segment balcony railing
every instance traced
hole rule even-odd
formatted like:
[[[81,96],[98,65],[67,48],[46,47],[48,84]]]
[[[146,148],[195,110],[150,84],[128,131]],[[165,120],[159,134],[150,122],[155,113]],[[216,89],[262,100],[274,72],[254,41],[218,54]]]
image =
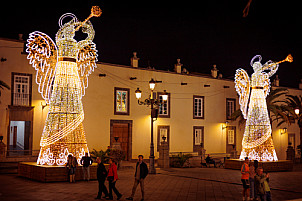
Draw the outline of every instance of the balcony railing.
[[[18,106],[30,106],[30,94],[16,93],[14,93],[13,96],[13,105]]]

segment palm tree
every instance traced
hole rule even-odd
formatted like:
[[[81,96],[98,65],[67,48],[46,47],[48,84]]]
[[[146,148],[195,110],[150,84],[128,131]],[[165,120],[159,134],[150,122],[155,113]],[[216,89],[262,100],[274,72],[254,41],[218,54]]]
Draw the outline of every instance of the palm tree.
[[[275,121],[278,121],[284,115],[283,110],[284,112],[284,106],[278,104],[283,102],[282,100],[278,100],[280,96],[285,95],[289,92],[288,91],[286,88],[275,88],[277,89],[272,89],[268,96],[266,98],[267,107],[270,118],[271,123]],[[238,123],[239,127],[245,125],[246,119],[244,119],[242,113],[240,109],[237,109],[231,116],[232,120],[234,120],[234,121],[238,119]]]
[[[5,89],[5,88],[9,90],[10,90],[10,88],[5,82],[0,80],[0,98],[1,96],[1,91]],[[0,103],[1,103],[1,102],[0,101]]]
[[[300,147],[302,144],[302,96],[286,95],[286,97],[285,101],[282,101],[286,104],[282,106],[284,111],[282,115],[281,113],[282,116],[278,116],[281,120],[279,124],[286,123],[289,125],[296,122],[294,121],[297,120],[298,125],[300,129]],[[297,115],[295,111],[297,109],[299,109],[299,111]]]

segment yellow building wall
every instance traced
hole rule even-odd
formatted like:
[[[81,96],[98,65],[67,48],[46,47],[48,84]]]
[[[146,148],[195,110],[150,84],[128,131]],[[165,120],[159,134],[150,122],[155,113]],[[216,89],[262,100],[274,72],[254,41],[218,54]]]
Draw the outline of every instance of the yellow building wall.
[[[89,148],[104,149],[109,145],[110,119],[121,120],[133,120],[132,149],[132,157],[135,158],[139,153],[149,157],[150,137],[150,107],[138,104],[134,94],[138,86],[142,91],[142,99],[147,98],[150,92],[148,82],[152,78],[163,82],[156,84],[155,91],[161,92],[166,89],[171,95],[170,118],[158,118],[154,123],[154,137],[155,151],[157,146],[157,126],[162,125],[170,125],[170,151],[175,152],[193,152],[193,126],[204,126],[204,146],[208,153],[224,153],[226,148],[225,141],[226,138],[225,133],[222,129],[222,125],[226,120],[226,98],[236,98],[233,81],[220,80],[209,78],[205,78],[198,76],[190,76],[167,72],[137,69],[106,64],[101,64],[89,78],[89,86],[83,99],[85,114],[84,124],[88,142]],[[130,116],[114,115],[114,87],[130,88]],[[193,119],[193,95],[198,95],[205,96],[205,119]],[[106,74],[106,77],[98,77],[99,73]],[[136,77],[136,80],[130,81],[130,77]],[[210,87],[204,87],[204,83],[210,85]],[[181,81],[188,84],[181,86]],[[228,86],[231,88],[223,88],[223,86]],[[239,145],[242,141],[237,139]],[[154,155],[158,156],[157,151]]]
[[[136,158],[141,153],[148,159],[150,152],[150,107],[143,105],[138,105],[135,95],[135,90],[139,87],[142,91],[142,100],[148,97],[150,92],[148,82],[152,78],[163,82],[156,84],[155,91],[162,92],[165,90],[171,94],[170,118],[159,118],[154,123],[154,138],[155,156],[158,157],[157,146],[157,126],[164,125],[170,125],[170,152],[193,152],[193,126],[204,126],[204,147],[208,153],[226,153],[226,129],[221,129],[226,121],[226,98],[236,98],[236,109],[239,108],[238,98],[234,86],[233,80],[219,79],[215,79],[203,76],[177,74],[173,72],[161,71],[147,69],[135,68],[103,63],[105,64],[98,64],[98,68],[89,76],[89,85],[83,98],[84,114],[85,112],[84,127],[90,152],[93,149],[99,150],[108,148],[110,141],[110,120],[133,120],[132,135],[132,158]],[[45,105],[44,101],[38,92],[35,80],[35,70],[31,66],[26,58],[27,54],[21,54],[23,47],[23,41],[0,40],[0,46],[9,48],[0,48],[0,56],[8,60],[4,62],[0,62],[0,79],[11,86],[11,72],[28,73],[32,74],[33,81],[32,86],[32,106],[34,106],[33,139],[33,150],[39,150],[40,146],[39,144],[48,110],[48,107],[42,108],[41,104]],[[129,116],[123,115],[114,115],[114,87],[130,88],[130,112]],[[11,102],[11,91],[7,90],[3,90],[0,98],[1,102],[0,107],[0,135],[4,136],[3,142],[7,144],[7,130],[8,124],[7,109]],[[277,153],[279,159],[285,159],[288,140],[288,134],[280,135],[280,130],[273,125],[273,138]],[[193,119],[193,95],[200,95],[205,97],[205,102],[204,106],[205,114],[205,119]],[[236,143],[238,154],[240,154],[244,127],[240,129],[237,122],[230,122],[229,126],[236,126]],[[296,145],[299,144],[299,127],[295,124],[287,128],[289,133],[296,133]],[[302,95],[301,90],[293,89],[289,89],[291,95]],[[106,77],[99,77],[99,73],[106,74]],[[136,77],[137,79],[131,81],[129,77]],[[187,85],[181,85],[181,82],[187,83]],[[204,87],[205,84],[211,87]],[[229,86],[229,88],[224,88],[224,86]]]

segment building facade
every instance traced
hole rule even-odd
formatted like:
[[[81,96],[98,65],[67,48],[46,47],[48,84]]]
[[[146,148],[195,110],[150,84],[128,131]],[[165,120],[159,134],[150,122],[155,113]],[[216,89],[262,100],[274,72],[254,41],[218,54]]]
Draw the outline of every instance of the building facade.
[[[158,117],[154,122],[154,137],[155,157],[158,158],[158,147],[165,136],[170,152],[197,152],[202,145],[207,153],[230,153],[236,149],[240,155],[244,127],[238,127],[238,121],[230,121],[230,115],[239,108],[238,97],[234,87],[234,81],[217,76],[216,65],[211,75],[204,75],[186,72],[179,60],[175,66],[175,72],[165,71],[138,67],[138,59],[135,54],[131,61],[131,66],[102,63],[98,63],[98,67],[89,77],[89,85],[83,98],[84,114],[85,114],[84,127],[89,149],[104,150],[117,140],[126,154],[127,161],[142,153],[147,159],[150,152],[150,125],[151,112],[150,107],[139,105],[134,92],[138,87],[142,92],[142,101],[150,96],[149,81],[153,78],[156,82],[153,96],[160,100],[165,89],[168,93],[168,101],[158,106]],[[35,154],[40,147],[39,143],[48,111],[48,107],[39,93],[35,79],[36,72],[31,66],[24,51],[24,41],[18,40],[0,39],[0,79],[10,86],[12,90],[3,90],[0,99],[0,133],[4,138],[3,142],[7,145],[8,155],[12,156],[17,154]],[[278,128],[273,123],[273,139],[279,159],[286,159],[286,151],[289,141],[296,147],[299,141],[299,127],[295,124]],[[302,89],[288,89],[290,95],[302,95]]]

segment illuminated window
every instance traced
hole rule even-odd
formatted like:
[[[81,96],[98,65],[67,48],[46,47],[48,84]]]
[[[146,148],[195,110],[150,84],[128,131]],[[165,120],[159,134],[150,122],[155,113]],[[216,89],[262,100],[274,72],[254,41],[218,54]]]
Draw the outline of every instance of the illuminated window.
[[[12,96],[12,105],[25,106],[30,106],[31,104],[31,74],[16,73],[12,73],[12,92],[11,90]]]
[[[157,92],[158,98],[161,103],[159,106],[158,111],[158,117],[163,118],[170,118],[170,93],[168,93],[168,97],[167,101],[163,101],[162,92],[158,92],[158,94]]]
[[[193,98],[193,119],[204,119],[204,96],[198,96],[194,95]]]
[[[197,152],[201,147],[201,145],[204,149],[204,127],[202,126],[193,126],[193,152]]]
[[[170,135],[170,126],[168,125],[158,125],[157,128],[158,128],[157,131],[157,151],[159,151],[159,147],[163,141],[167,142],[168,143],[168,147],[169,147]],[[163,138],[164,137],[166,138]]]
[[[227,120],[231,120],[231,116],[234,112],[236,109],[236,99],[227,98],[226,101],[226,118]]]
[[[129,89],[125,88],[119,88],[115,87],[115,91],[114,96],[115,96],[114,107],[114,114],[117,115],[129,115]]]

